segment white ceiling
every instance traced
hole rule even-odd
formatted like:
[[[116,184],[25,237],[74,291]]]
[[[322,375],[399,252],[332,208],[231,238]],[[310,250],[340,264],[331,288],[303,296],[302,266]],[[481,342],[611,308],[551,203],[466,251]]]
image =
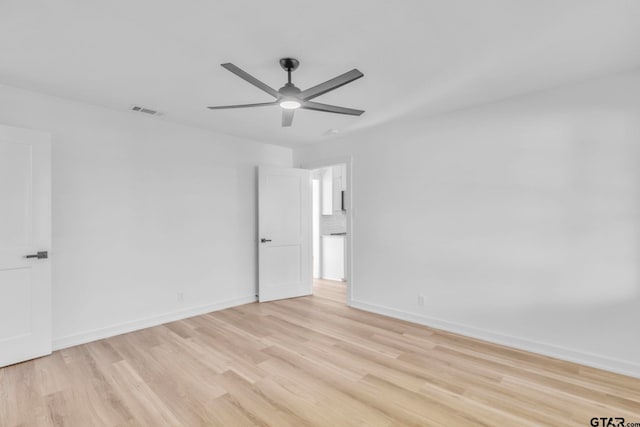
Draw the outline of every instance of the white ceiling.
[[[65,0],[57,1],[7,0],[0,2],[0,83],[21,87],[122,110],[135,103],[164,112],[162,119],[285,145],[317,142],[336,137],[325,135],[329,129],[340,129],[340,136],[411,114],[435,114],[640,66],[640,0],[400,0],[396,1],[360,0],[252,0],[111,0],[107,1]],[[309,111],[297,111],[292,128],[281,128],[279,107],[218,111],[208,111],[205,106],[272,101],[267,95],[218,65],[229,61],[277,89],[286,79],[277,59],[289,55],[302,62],[292,79],[302,90],[356,67],[366,76],[314,101],[367,110],[361,118]]]

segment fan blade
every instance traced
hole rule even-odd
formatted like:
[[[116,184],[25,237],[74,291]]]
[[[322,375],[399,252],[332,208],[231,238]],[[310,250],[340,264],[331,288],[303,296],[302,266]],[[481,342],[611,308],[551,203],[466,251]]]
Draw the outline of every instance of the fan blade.
[[[221,66],[243,79],[267,93],[277,98],[279,97],[279,93],[277,91],[261,81],[252,76],[236,66],[230,63],[225,63],[220,65]]]
[[[314,102],[307,101],[302,103],[301,108],[306,109],[318,111],[328,112],[342,114],[359,116],[366,111],[336,106]]]
[[[354,69],[350,71],[325,82],[301,92],[299,96],[303,100],[307,101],[331,91],[347,84],[364,76],[365,75],[358,70]]]
[[[272,102],[263,103],[245,104],[240,105],[218,106],[212,106],[206,107],[209,109],[215,110],[216,109],[229,109],[244,108],[255,107],[268,106],[277,105],[276,101]]]
[[[295,110],[291,109],[283,109],[282,120],[282,127],[290,127],[292,123],[294,115]]]

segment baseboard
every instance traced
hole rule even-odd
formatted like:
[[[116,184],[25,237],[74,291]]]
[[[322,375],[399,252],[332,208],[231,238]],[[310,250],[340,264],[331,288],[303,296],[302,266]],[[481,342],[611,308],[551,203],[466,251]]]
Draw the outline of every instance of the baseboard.
[[[83,332],[58,338],[54,338],[53,343],[53,351],[98,340],[166,323],[191,317],[258,301],[255,295],[243,297],[227,300],[216,303],[199,306],[155,316],[139,319],[106,327]]]
[[[550,344],[535,341],[511,336],[492,331],[421,315],[402,311],[387,307],[355,300],[352,300],[350,306],[354,308],[442,330],[485,341],[567,361],[628,376],[640,378],[640,364],[629,362]]]
[[[344,278],[332,277],[326,276],[319,278],[322,280],[327,280],[334,281],[343,282],[345,281]]]

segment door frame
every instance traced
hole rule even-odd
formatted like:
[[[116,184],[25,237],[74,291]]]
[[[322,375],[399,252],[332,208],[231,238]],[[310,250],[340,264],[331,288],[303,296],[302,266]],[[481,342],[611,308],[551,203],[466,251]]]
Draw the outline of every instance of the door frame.
[[[347,288],[346,293],[346,305],[351,307],[353,298],[354,280],[353,267],[354,263],[353,224],[354,219],[353,188],[352,172],[353,166],[353,156],[340,156],[334,157],[302,163],[295,167],[311,170],[338,165],[339,164],[346,164],[346,168],[347,190],[345,191],[346,219],[346,255],[345,276]]]

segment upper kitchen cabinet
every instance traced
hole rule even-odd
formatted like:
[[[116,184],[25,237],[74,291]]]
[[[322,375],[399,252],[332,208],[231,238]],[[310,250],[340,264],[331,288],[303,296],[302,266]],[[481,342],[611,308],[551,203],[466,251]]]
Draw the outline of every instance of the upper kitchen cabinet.
[[[341,164],[332,167],[332,172],[334,184],[338,191],[342,191],[346,190],[346,164]]]
[[[333,215],[333,167],[325,167],[320,170],[321,178],[321,211],[322,215]]]
[[[332,215],[334,214],[343,213],[345,209],[344,200],[344,192],[346,189],[346,164],[343,164],[321,169],[322,195],[322,215]]]

